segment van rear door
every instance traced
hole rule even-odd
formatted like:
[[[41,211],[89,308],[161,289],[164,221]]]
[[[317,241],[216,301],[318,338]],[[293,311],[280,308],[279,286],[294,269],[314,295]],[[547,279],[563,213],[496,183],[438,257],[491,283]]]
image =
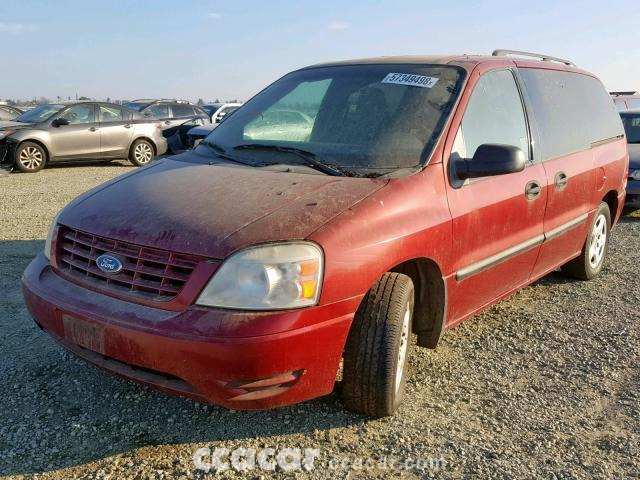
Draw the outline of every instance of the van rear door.
[[[601,200],[595,201],[594,194],[602,180],[594,158],[594,148],[605,143],[617,140],[620,134],[619,117],[615,107],[601,83],[595,78],[584,74],[557,70],[534,68],[519,68],[518,73],[523,84],[534,136],[534,157],[544,165],[548,200],[544,221],[545,240],[541,248],[539,257],[531,276],[536,278],[556,268],[580,253],[585,241],[591,214]]]

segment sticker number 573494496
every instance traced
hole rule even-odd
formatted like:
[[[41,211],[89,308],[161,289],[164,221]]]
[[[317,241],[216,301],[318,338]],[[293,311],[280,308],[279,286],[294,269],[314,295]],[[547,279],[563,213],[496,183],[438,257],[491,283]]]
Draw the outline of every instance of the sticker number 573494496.
[[[388,73],[381,83],[388,83],[425,88],[431,88],[438,82],[438,78],[421,75],[402,73]]]

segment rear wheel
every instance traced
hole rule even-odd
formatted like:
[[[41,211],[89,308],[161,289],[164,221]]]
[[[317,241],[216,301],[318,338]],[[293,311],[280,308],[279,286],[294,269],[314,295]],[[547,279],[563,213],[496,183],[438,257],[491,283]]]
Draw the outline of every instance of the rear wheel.
[[[347,408],[365,414],[378,417],[392,415],[402,402],[405,392],[408,359],[411,345],[410,340],[414,301],[414,289],[412,281],[408,276],[397,273],[387,273],[376,283],[366,295],[355,316],[345,349],[344,356],[342,397]]]
[[[142,139],[140,139],[135,141],[131,147],[129,156],[129,160],[133,165],[138,166],[143,166],[148,164],[154,159],[155,153],[153,145],[149,142]]]
[[[580,256],[570,261],[562,267],[562,271],[571,276],[584,280],[590,280],[594,278],[599,274],[603,267],[607,252],[611,225],[611,216],[608,205],[603,201],[596,211],[595,215]]]
[[[15,159],[15,164],[19,171],[26,173],[33,173],[42,169],[45,165],[47,156],[43,147],[36,143],[32,142],[22,142],[16,150]]]

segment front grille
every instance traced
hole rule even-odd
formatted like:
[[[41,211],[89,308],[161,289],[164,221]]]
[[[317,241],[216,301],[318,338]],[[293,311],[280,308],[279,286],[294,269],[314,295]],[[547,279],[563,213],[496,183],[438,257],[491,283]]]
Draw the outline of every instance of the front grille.
[[[95,288],[155,301],[169,301],[176,297],[186,283],[197,264],[205,259],[200,257],[151,248],[97,236],[65,227],[60,227],[56,247],[56,263],[59,271]],[[115,274],[107,274],[97,267],[96,260],[99,256],[106,253],[112,254],[122,261],[123,269]]]

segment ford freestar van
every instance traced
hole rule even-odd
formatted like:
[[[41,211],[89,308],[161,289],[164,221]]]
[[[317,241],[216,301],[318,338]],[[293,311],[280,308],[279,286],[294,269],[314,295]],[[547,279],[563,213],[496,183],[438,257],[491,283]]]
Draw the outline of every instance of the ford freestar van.
[[[196,149],[121,176],[78,197],[55,217],[43,252],[34,259],[23,276],[25,301],[37,324],[71,352],[110,372],[169,391],[236,409],[258,409],[287,405],[330,393],[341,369],[343,401],[348,408],[374,416],[393,414],[403,398],[413,335],[418,346],[435,348],[444,331],[557,268],[588,281],[602,271],[612,230],[624,203],[628,156],[621,119],[599,79],[563,60],[511,51],[495,51],[493,56],[403,57],[358,60],[312,66],[288,74],[258,94],[213,131]]]

